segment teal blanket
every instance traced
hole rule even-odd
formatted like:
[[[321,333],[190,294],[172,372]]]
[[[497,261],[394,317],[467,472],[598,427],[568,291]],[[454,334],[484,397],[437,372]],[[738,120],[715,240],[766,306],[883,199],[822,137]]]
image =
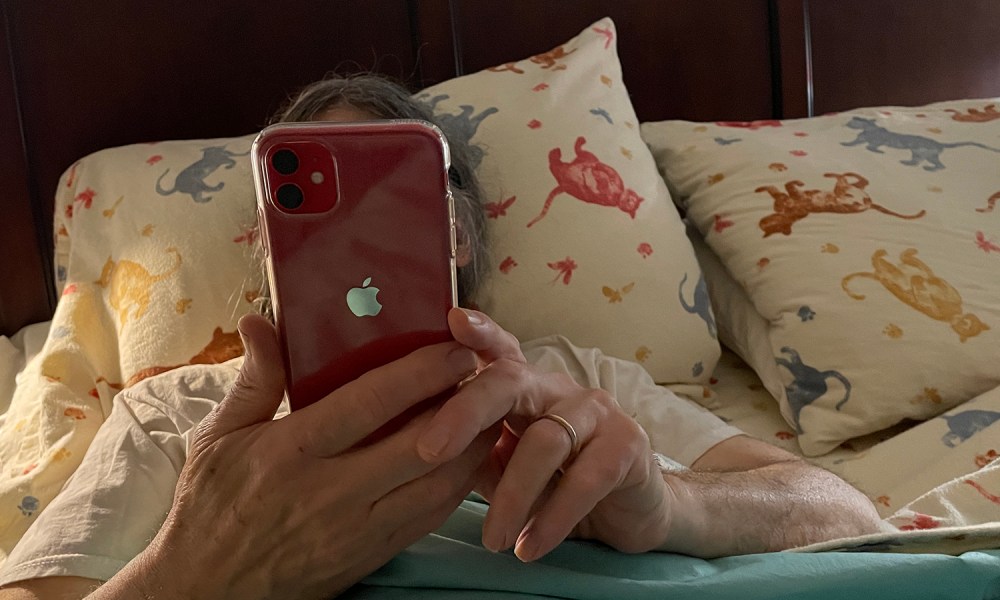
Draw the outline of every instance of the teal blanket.
[[[485,504],[468,499],[438,532],[419,541],[346,595],[353,599],[458,599],[521,600],[538,597],[584,600],[705,599],[761,600],[906,599],[1000,599],[1000,551],[970,552],[960,556],[869,553],[776,553],[705,560],[665,553],[625,555],[598,544],[567,542],[535,564],[522,564],[510,552],[494,554],[481,547],[480,540]]]

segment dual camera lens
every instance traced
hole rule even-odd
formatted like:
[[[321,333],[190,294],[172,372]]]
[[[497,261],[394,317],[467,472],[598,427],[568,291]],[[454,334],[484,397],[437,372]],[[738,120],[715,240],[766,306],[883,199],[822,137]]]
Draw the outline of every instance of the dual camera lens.
[[[302,205],[304,198],[302,189],[297,185],[293,183],[285,183],[278,187],[276,195],[278,203],[284,208],[290,210],[296,209]],[[299,160],[296,154],[292,151],[288,149],[281,149],[272,155],[272,165],[279,174],[287,176],[294,174],[299,169]]]

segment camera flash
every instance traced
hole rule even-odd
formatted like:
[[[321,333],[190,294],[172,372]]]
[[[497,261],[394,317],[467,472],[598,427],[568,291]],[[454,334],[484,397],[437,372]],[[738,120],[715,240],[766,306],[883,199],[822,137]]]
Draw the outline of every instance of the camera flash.
[[[324,180],[323,174],[319,171],[313,171],[310,176],[312,183],[317,184],[321,184]]]

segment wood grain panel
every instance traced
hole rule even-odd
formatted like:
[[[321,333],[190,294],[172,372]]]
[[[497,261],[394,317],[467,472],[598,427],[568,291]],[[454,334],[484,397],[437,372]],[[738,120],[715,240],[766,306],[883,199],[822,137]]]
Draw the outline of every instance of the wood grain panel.
[[[3,165],[0,169],[0,211],[3,215],[0,219],[0,335],[10,335],[25,325],[48,319],[52,307],[49,290],[50,270],[49,263],[43,263],[41,247],[51,244],[51,233],[46,232],[40,240],[30,199],[28,179],[17,109],[15,88],[9,49],[5,6],[0,4],[0,155],[3,159]]]
[[[816,114],[874,105],[917,105],[950,99],[1000,96],[1000,3],[995,0],[809,0]]]
[[[261,128],[288,92],[333,70],[345,72],[375,69],[403,79],[417,76],[410,19],[405,0],[291,0],[262,5],[235,0],[180,0],[168,3],[107,0],[100,2],[64,2],[60,0],[6,0],[27,148],[29,176],[42,223],[51,223],[53,190],[62,171],[81,156],[103,148],[141,141],[239,135]],[[45,262],[52,260],[48,241],[42,250]],[[261,10],[264,5],[282,14]]]
[[[738,120],[768,118],[773,114],[767,0],[727,0],[708,2],[701,0],[646,1],[642,0],[517,0],[453,0],[463,71],[470,72],[543,52],[571,38],[588,25],[605,16],[614,18],[619,34],[618,45],[626,83],[641,121],[680,118],[696,120]]]

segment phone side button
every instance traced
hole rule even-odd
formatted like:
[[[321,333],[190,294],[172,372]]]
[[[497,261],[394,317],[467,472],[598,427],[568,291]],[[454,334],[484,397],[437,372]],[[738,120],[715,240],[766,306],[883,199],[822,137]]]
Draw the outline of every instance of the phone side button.
[[[457,249],[456,228],[453,222],[450,227],[450,255],[452,259],[455,259],[457,255]]]

